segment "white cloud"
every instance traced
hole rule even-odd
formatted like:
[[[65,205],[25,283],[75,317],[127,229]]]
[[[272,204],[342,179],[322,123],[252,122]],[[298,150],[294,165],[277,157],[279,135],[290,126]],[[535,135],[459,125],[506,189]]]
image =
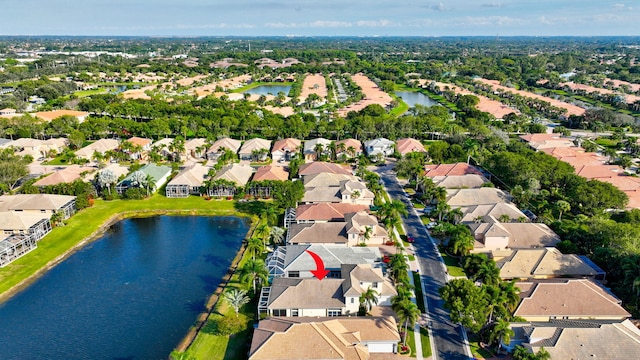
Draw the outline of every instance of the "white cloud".
[[[331,28],[347,27],[351,27],[353,25],[351,22],[335,21],[323,21],[319,20],[309,23],[310,27]]]
[[[493,2],[491,3],[485,3],[481,4],[482,7],[497,8],[503,7],[504,5],[502,3],[498,2]]]
[[[474,17],[468,16],[464,18],[463,17],[462,22],[466,25],[478,26],[497,25],[501,25],[520,24],[524,22],[520,19],[514,18],[507,16],[500,16],[478,17]]]
[[[395,26],[395,24],[388,20],[383,20],[385,19],[376,21],[368,20],[361,20],[356,22],[356,25],[360,27],[384,27]]]

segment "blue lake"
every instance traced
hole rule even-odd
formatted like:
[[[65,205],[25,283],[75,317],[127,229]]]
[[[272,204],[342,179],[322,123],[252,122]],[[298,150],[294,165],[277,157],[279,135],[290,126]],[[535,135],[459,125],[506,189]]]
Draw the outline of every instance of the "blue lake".
[[[429,107],[435,105],[439,105],[438,103],[427,96],[419,92],[400,91],[396,91],[395,94],[401,98],[406,103],[411,107],[415,107],[417,104]]]
[[[283,92],[287,97],[291,89],[291,85],[261,85],[254,88],[252,88],[244,92],[249,94],[266,95],[270,94],[271,95],[277,96],[279,92]]]
[[[0,359],[166,359],[204,308],[208,296],[214,292],[236,254],[249,227],[248,219],[232,217],[182,217],[163,216],[150,218],[124,220],[112,226],[104,236],[85,247],[48,272],[36,282],[0,306]]]

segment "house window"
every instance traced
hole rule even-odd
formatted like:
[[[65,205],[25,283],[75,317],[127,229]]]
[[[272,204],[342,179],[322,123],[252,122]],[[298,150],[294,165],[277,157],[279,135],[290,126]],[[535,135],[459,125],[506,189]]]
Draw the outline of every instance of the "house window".
[[[41,213],[46,213],[46,210],[40,210]]]
[[[351,298],[351,304],[354,304],[355,302],[355,298]]]
[[[330,272],[327,276],[327,278],[341,278],[341,273],[340,271],[332,270],[334,271],[330,271]]]
[[[327,313],[329,317],[341,316],[342,314],[342,310],[340,309],[328,309],[328,311]]]
[[[372,284],[372,288],[378,288],[378,282],[373,282]]]
[[[287,277],[294,278],[299,278],[300,276],[300,272],[298,271],[289,271],[289,276]]]
[[[287,316],[287,310],[285,309],[276,309],[272,310],[272,316]]]
[[[298,317],[299,315],[299,309],[292,309],[291,312],[291,316],[294,317]]]

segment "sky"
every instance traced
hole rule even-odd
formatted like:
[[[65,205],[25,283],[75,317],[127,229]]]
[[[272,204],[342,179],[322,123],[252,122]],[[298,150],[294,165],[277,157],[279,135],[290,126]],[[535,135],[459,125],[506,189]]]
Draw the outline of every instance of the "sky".
[[[387,0],[233,0],[229,1],[211,0],[23,0],[13,1],[5,0],[0,2],[0,35],[87,35],[150,36],[497,36],[614,36],[640,35],[640,0],[622,1],[590,0],[448,0],[444,1],[404,0],[391,1]]]

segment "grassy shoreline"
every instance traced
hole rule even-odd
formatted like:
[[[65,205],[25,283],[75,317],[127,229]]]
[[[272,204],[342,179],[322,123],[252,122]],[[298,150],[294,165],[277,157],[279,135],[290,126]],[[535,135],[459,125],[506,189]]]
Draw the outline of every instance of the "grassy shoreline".
[[[111,201],[97,200],[91,208],[83,209],[66,221],[66,225],[56,227],[39,242],[37,248],[26,255],[18,259],[0,270],[0,303],[6,301],[14,295],[35,281],[49,270],[89,243],[97,239],[113,224],[126,218],[164,215],[199,216],[234,216],[249,217],[249,214],[238,211],[235,207],[235,201],[218,200],[206,201],[198,197],[172,199],[156,194],[148,199],[136,201],[115,200]]]

